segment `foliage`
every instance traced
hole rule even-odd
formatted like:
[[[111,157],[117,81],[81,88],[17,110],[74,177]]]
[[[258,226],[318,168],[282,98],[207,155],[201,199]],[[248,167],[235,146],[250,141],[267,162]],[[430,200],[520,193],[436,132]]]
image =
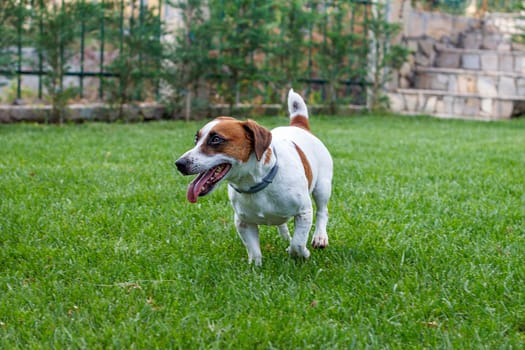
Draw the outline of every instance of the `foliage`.
[[[76,51],[74,50],[77,40],[79,29],[78,23],[83,16],[89,15],[88,5],[82,3],[70,2],[61,5],[45,6],[46,5],[36,6],[36,18],[33,36],[33,42],[39,56],[42,61],[46,74],[43,80],[45,86],[52,105],[51,119],[58,122],[63,123],[65,119],[67,102],[72,98],[77,95],[77,88],[64,86],[65,73],[69,70],[69,61]]]
[[[187,120],[190,120],[191,108],[195,103],[191,96],[198,96],[199,90],[205,77],[211,73],[210,64],[209,51],[211,47],[211,37],[209,34],[209,29],[205,24],[206,21],[204,11],[205,2],[202,0],[183,0],[171,3],[176,8],[180,10],[183,24],[177,31],[173,42],[168,42],[165,44],[167,52],[164,68],[165,73],[163,79],[172,87],[172,91],[167,102],[175,110],[179,110],[185,107],[185,115]]]
[[[525,25],[522,24],[525,23],[525,3],[523,2],[519,2],[519,3],[515,5],[514,10],[515,12],[520,13],[519,19],[517,27],[518,27],[518,34],[514,34],[512,37],[513,41],[522,45],[525,45]]]
[[[369,41],[367,37],[366,24],[368,20],[367,8],[355,3],[342,1],[333,3],[332,7],[325,9],[318,23],[318,32],[323,33],[324,39],[316,44],[318,48],[315,59],[319,66],[318,72],[319,77],[326,80],[326,92],[325,103],[329,105],[332,113],[336,112],[338,101],[337,91],[341,82],[364,84],[367,70],[367,56]],[[362,27],[354,27],[354,17],[363,17]]]
[[[212,71],[211,81],[230,107],[239,102],[240,91],[246,88],[254,87],[254,83],[263,80],[265,72],[260,69],[261,65],[257,61],[257,55],[265,52],[267,46],[271,41],[270,25],[274,22],[274,13],[271,9],[271,1],[265,2],[256,2],[252,0],[225,1],[219,0],[209,1],[210,18],[206,26],[213,35],[212,46],[217,52],[217,56],[212,58],[210,63]]]
[[[383,4],[377,4],[375,9],[374,14],[369,22],[369,27],[373,37],[372,43],[373,47],[370,53],[370,66],[372,78],[369,79],[371,84],[369,98],[370,100],[369,105],[372,110],[385,110],[388,106],[388,99],[384,94],[384,85],[391,79],[393,71],[400,68],[407,58],[410,52],[408,48],[398,44],[390,45],[391,39],[397,35],[401,29],[400,24],[387,22],[384,18],[385,14],[385,9]]]
[[[287,91],[291,87],[298,89],[298,86],[302,85],[301,80],[309,76],[308,64],[305,60],[305,48],[309,47],[311,43],[307,33],[312,30],[312,25],[315,21],[315,12],[310,8],[304,5],[304,1],[300,0],[290,0],[292,1],[274,2],[271,11],[275,12],[275,22],[270,28],[270,33],[271,37],[265,51],[266,54],[264,68],[267,83],[264,101],[275,101],[280,102]]]
[[[22,27],[20,23],[26,15],[24,7],[18,6],[16,0],[5,0],[0,3],[0,66],[2,70],[10,71],[14,71],[15,55],[14,48],[17,41],[17,30]]]
[[[152,92],[156,91],[162,73],[161,64],[163,57],[163,48],[160,41],[162,25],[155,8],[148,7],[137,0],[132,0],[129,20],[124,21],[124,11],[121,7],[121,2],[109,3],[106,8],[102,8],[109,27],[108,32],[108,37],[112,44],[118,48],[118,54],[107,67],[108,71],[116,75],[116,79],[109,81],[107,85],[109,91],[106,98],[110,103],[119,106],[119,118],[124,120],[123,107],[128,103],[134,101],[141,101],[147,99],[146,91]]]
[[[405,59],[407,55],[400,46],[391,46],[382,42],[373,44],[381,46],[381,53],[377,53],[376,74],[370,80],[367,76],[369,48],[372,42],[368,32],[371,27],[377,41],[388,40],[399,30],[399,26],[385,22],[381,8],[377,16],[371,17],[372,8],[382,6],[350,1],[328,2],[324,1],[310,2],[299,0],[287,2],[269,1],[261,4],[248,0],[231,2],[218,1],[207,1],[210,16],[204,17],[201,10],[206,5],[201,1],[181,1],[177,3],[183,13],[185,27],[178,32],[172,62],[172,70],[179,73],[172,76],[184,79],[172,79],[175,91],[190,92],[188,81],[200,82],[207,81],[211,90],[217,93],[220,102],[225,102],[232,106],[240,101],[240,96],[263,96],[266,103],[282,102],[286,90],[292,86],[299,90],[304,86],[321,86],[322,103],[331,105],[333,112],[341,101],[359,103],[364,103],[365,86],[370,85],[375,87],[370,90],[374,99],[380,100],[381,88],[390,76],[382,74],[388,65],[397,65],[399,60]],[[317,94],[315,90],[308,89],[307,94]],[[343,100],[338,96],[354,96]]]
[[[441,349],[523,349],[525,345],[525,238],[524,207],[525,119],[497,122],[456,121],[414,117],[368,117],[312,117],[312,128],[332,152],[335,166],[333,195],[330,202],[329,248],[313,252],[308,262],[290,259],[285,251],[287,245],[272,227],[261,227],[261,242],[264,258],[262,268],[247,266],[245,249],[236,234],[224,184],[196,205],[187,204],[185,194],[189,179],[176,174],[172,161],[192,145],[193,134],[203,123],[88,124],[60,127],[41,125],[0,125],[0,142],[4,152],[0,160],[0,349],[66,348],[181,349],[215,348],[342,349]],[[283,117],[258,120],[267,127],[283,124]]]
[[[382,16],[371,17],[372,10],[379,6],[365,1],[316,1],[296,0],[284,2],[272,0],[261,2],[250,0],[225,1],[221,0],[168,0],[165,4],[177,7],[182,13],[182,26],[174,33],[166,33],[158,15],[159,9],[149,6],[139,0],[124,2],[117,0],[107,0],[103,2],[67,1],[62,5],[42,6],[43,1],[32,1],[31,14],[23,23],[29,27],[40,57],[44,62],[46,88],[54,107],[53,113],[62,117],[66,102],[77,92],[64,86],[64,77],[71,65],[78,66],[71,59],[82,38],[89,38],[92,47],[101,51],[96,59],[104,60],[104,66],[90,73],[100,79],[99,95],[111,104],[118,106],[121,119],[124,105],[137,101],[158,99],[160,83],[170,86],[173,94],[166,99],[179,110],[185,106],[188,117],[192,106],[204,103],[226,103],[231,107],[240,102],[257,103],[284,103],[287,89],[291,87],[306,94],[307,99],[330,105],[334,111],[339,103],[365,103],[365,86],[373,86],[369,93],[380,94],[380,88],[389,77],[385,68],[396,65],[396,59],[405,57],[400,47],[387,45],[383,42],[373,44],[380,45],[375,62],[370,56],[372,39],[369,35],[372,31],[376,39],[388,41],[397,27],[386,22]],[[1,27],[11,29],[5,40],[12,40],[13,28],[21,21],[11,16],[12,23]],[[370,63],[376,64],[375,76],[366,76]],[[373,99],[382,100],[374,94]],[[15,4],[10,0],[4,4]]]

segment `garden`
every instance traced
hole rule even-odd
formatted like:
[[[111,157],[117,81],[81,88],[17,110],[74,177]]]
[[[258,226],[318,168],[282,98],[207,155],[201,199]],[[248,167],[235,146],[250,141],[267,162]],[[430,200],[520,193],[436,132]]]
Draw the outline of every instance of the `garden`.
[[[328,230],[330,245],[326,250],[315,250],[308,261],[291,259],[286,252],[287,244],[271,226],[261,228],[262,267],[248,266],[244,246],[236,234],[224,185],[194,205],[184,199],[188,178],[179,175],[172,162],[190,146],[200,122],[161,122],[140,124],[96,123],[63,126],[35,124],[0,125],[0,140],[3,150],[0,162],[0,347],[8,349],[47,348],[326,348],[522,348],[525,344],[525,265],[525,186],[525,125],[523,119],[500,122],[480,122],[378,115],[351,117],[311,116],[311,128],[326,144],[334,159],[335,172]],[[287,123],[287,117],[257,117],[258,122],[270,128]]]
[[[485,122],[430,118],[421,114],[410,117],[389,113],[384,87],[408,56],[407,48],[390,43],[401,27],[385,20],[389,7],[366,1],[265,1],[166,1],[125,0],[84,1],[7,0],[0,3],[0,107],[10,111],[32,109],[38,122],[0,123],[0,349],[80,348],[157,349],[365,349],[458,348],[516,349],[525,348],[525,118]],[[312,250],[309,260],[291,258],[275,227],[261,227],[262,267],[248,264],[246,250],[236,232],[225,184],[193,205],[185,199],[190,177],[181,176],[173,162],[193,145],[195,132],[218,111],[242,119],[252,118],[269,129],[289,123],[284,102],[289,87],[301,92],[310,108],[311,131],[325,143],[334,160],[333,192],[329,205],[328,248]],[[178,24],[168,29],[166,5],[177,11]],[[144,105],[162,108],[161,116],[144,114]]]

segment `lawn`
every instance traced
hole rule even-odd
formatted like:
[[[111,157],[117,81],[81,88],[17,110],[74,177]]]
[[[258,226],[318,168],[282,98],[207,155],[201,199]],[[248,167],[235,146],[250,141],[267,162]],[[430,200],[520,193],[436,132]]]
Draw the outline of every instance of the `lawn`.
[[[290,259],[285,252],[287,245],[272,226],[261,229],[263,267],[247,265],[247,254],[235,231],[225,186],[193,205],[184,199],[189,178],[178,174],[172,162],[192,145],[194,133],[202,123],[160,122],[145,124],[92,124],[57,126],[19,124],[0,127],[0,349],[50,348],[175,348],[260,349],[419,348],[525,348],[525,120],[474,122],[429,119],[424,117],[361,116],[357,117],[312,117],[312,128],[331,150],[335,166],[334,189],[330,205],[329,248],[313,251],[308,261]],[[285,117],[258,118],[261,124],[272,127],[288,122]]]

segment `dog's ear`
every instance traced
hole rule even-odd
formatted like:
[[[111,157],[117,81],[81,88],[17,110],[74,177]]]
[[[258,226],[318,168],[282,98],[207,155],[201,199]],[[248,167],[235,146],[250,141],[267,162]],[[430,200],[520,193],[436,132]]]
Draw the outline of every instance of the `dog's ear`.
[[[271,132],[267,129],[261,126],[254,121],[249,119],[243,123],[243,127],[246,131],[247,136],[252,143],[257,160],[260,161],[265,150],[270,146],[272,138]]]

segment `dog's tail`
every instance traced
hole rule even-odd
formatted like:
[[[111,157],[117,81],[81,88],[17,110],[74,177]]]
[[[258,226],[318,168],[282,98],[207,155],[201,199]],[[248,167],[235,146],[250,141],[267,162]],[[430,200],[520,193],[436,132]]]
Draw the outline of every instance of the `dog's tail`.
[[[288,96],[288,106],[290,117],[290,125],[302,128],[306,130],[310,131],[308,112],[306,104],[301,96],[292,89],[290,89]]]

